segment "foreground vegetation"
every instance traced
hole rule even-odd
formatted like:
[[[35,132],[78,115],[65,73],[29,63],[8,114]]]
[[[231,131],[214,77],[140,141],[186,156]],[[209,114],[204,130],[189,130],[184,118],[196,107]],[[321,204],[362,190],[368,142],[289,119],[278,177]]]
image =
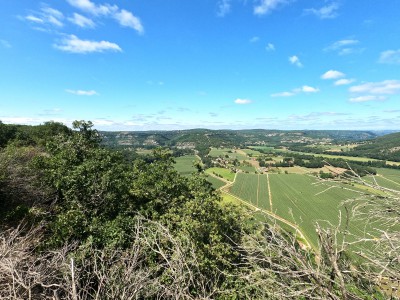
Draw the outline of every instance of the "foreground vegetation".
[[[0,205],[1,211],[0,266],[0,298],[5,299],[280,299],[385,299],[394,285],[400,278],[400,256],[398,227],[400,212],[397,204],[400,197],[394,190],[382,196],[365,193],[354,198],[351,205],[352,211],[340,221],[345,225],[349,218],[387,225],[374,237],[358,236],[346,237],[351,234],[346,225],[317,226],[315,249],[304,249],[294,236],[275,225],[273,219],[265,223],[257,222],[253,211],[222,200],[220,193],[214,190],[198,164],[191,176],[182,176],[176,171],[171,151],[156,148],[150,156],[139,156],[102,148],[100,136],[90,122],[76,121],[71,130],[60,124],[49,123],[33,128],[19,127],[10,135],[9,126],[0,123],[2,146],[0,154]],[[254,191],[247,196],[252,203],[269,200],[265,195],[268,189],[267,175],[253,174],[250,180],[264,196],[254,198]],[[350,245],[365,243],[374,240],[374,247],[356,253]],[[233,181],[231,172],[227,172],[214,172]],[[276,203],[271,204],[265,204],[265,208],[274,210]],[[185,173],[190,171],[181,165],[178,169]],[[244,154],[237,153],[233,160],[241,158]],[[273,181],[276,186],[287,183]],[[277,186],[276,193],[285,192]],[[186,162],[195,157],[187,157]]]

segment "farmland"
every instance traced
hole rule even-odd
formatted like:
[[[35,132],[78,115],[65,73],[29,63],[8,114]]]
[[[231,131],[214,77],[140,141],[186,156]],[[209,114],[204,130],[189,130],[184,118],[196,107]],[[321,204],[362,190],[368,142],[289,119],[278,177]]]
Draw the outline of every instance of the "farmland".
[[[225,168],[214,167],[206,170],[206,173],[209,174],[216,174],[216,175],[221,177],[226,180],[233,182],[235,177],[235,173],[230,170]]]
[[[195,163],[200,161],[198,157],[194,155],[184,155],[186,156],[182,156],[175,158],[176,164],[175,163],[175,168],[180,174],[184,176],[188,176],[194,172],[196,172],[196,169],[194,165]]]
[[[338,224],[339,220],[339,211],[344,215],[343,201],[357,197],[366,192],[361,189],[333,181],[320,181],[316,178],[311,176],[298,174],[271,174],[267,175],[255,174],[246,174],[240,173],[232,186],[226,189],[227,192],[235,196],[268,213],[272,213],[284,219],[289,223],[297,226],[312,245],[316,248],[317,242],[317,236],[315,232],[315,223],[318,222],[322,224]],[[361,234],[355,223],[350,229],[354,233]]]
[[[356,156],[350,156],[327,154],[313,153],[294,151],[289,150],[285,148],[279,149],[274,149],[270,147],[256,146],[255,147],[251,147],[252,149],[257,150],[261,150],[266,151],[271,153],[280,152],[284,152],[288,153],[289,156],[291,153],[307,155],[312,155],[316,157],[321,157],[329,159],[340,159],[359,162],[378,161],[380,161],[378,159]],[[399,166],[400,164],[399,162],[390,161],[386,161],[387,166],[388,165],[394,165]]]
[[[335,177],[347,170],[326,165],[319,168],[307,168],[296,165],[288,167],[274,167],[274,164],[282,163],[284,158],[281,153],[276,153],[269,147],[255,147],[251,149],[212,148],[209,155],[217,166],[204,170],[215,189],[222,189],[223,196],[231,202],[246,204],[253,209],[259,220],[261,215],[273,217],[280,226],[297,232],[301,239],[306,239],[307,243],[316,249],[318,242],[315,228],[316,222],[322,226],[339,224],[340,218],[346,215],[344,204],[347,200],[359,198],[368,194],[380,196],[386,196],[386,191],[378,190],[370,185],[377,184],[384,188],[395,190],[400,189],[400,170],[385,169],[381,168],[376,176],[368,175],[357,182],[349,182],[344,179],[326,180],[319,178],[320,173],[332,173]],[[185,156],[177,159],[177,167],[183,175],[188,175],[194,171],[193,162],[196,161],[197,156]],[[369,226],[365,226],[357,221],[353,221],[349,226],[351,233],[362,236],[361,228],[373,235],[377,233]],[[260,168],[258,165],[261,159],[273,164],[267,168]],[[320,154],[311,154],[315,156],[324,156],[334,158],[345,158],[340,156]],[[273,153],[266,155],[255,149],[267,149]],[[363,161],[367,159],[358,157],[358,161]],[[351,210],[351,205],[346,204]]]
[[[200,161],[198,156],[192,155],[184,155],[186,156],[182,156],[175,158],[175,169],[182,175],[187,177],[197,171],[196,166],[195,168],[194,164],[199,162]],[[212,185],[214,189],[218,189],[225,185],[227,183],[222,179],[221,179],[216,176],[207,175],[207,179]],[[229,177],[233,179],[235,174],[231,173],[233,174]],[[226,171],[226,169],[222,169],[222,171]]]

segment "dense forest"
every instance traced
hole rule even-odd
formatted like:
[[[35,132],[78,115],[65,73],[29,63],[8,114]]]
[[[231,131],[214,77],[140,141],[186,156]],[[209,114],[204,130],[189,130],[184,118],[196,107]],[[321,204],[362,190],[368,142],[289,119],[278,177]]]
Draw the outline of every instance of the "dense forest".
[[[285,231],[271,220],[260,221],[249,211],[244,208],[222,201],[220,194],[213,189],[200,168],[190,177],[181,177],[174,168],[174,161],[170,151],[157,147],[149,156],[133,156],[105,146],[101,134],[94,129],[92,122],[74,121],[72,130],[60,123],[50,122],[37,126],[0,125],[0,299],[285,299],[385,299],[387,295],[378,278],[385,278],[388,287],[400,280],[400,258],[398,227],[400,213],[397,203],[400,195],[385,196],[367,195],[355,200],[344,223],[355,216],[372,221],[383,218],[392,225],[383,230],[372,249],[355,253],[345,239],[346,228],[315,225],[319,239],[319,249],[306,249],[293,234]],[[367,238],[359,236],[358,242],[363,243]],[[238,139],[233,131],[231,139]],[[175,143],[185,140],[181,136]],[[206,137],[219,139],[218,135]],[[356,209],[362,206],[361,213]]]

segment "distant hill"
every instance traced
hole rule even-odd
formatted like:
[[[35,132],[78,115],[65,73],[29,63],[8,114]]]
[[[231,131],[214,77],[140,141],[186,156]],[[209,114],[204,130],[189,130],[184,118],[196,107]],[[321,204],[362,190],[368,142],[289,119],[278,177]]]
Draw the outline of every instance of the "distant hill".
[[[101,132],[104,144],[113,147],[143,147],[168,146],[188,148],[193,147],[241,147],[251,145],[260,145],[281,146],[295,144],[342,142],[351,141],[349,142],[363,141],[376,138],[383,133],[368,131],[326,130],[295,130],[291,131],[271,130],[258,129],[246,130],[220,130],[198,129],[192,129],[190,130],[158,131],[140,131]]]
[[[368,141],[361,145],[356,147],[352,150],[348,152],[348,155],[357,156],[362,156],[374,158],[378,159],[396,161],[400,161],[400,132],[396,132],[398,133],[393,133],[378,137],[372,140]]]

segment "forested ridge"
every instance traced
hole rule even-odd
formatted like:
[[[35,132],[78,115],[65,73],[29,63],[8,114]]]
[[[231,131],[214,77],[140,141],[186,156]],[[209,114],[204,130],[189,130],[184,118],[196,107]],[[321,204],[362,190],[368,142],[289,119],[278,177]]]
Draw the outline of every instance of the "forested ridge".
[[[349,155],[365,156],[378,159],[383,159],[395,161],[400,161],[400,133],[394,133],[379,137],[360,145],[349,152]]]
[[[0,299],[293,299],[385,299],[387,295],[377,278],[384,278],[389,286],[400,280],[399,237],[396,225],[399,221],[398,195],[379,197],[367,195],[353,201],[354,210],[342,218],[344,223],[349,221],[353,214],[360,218],[385,218],[390,225],[375,242],[372,252],[353,253],[344,238],[337,239],[339,234],[346,235],[346,228],[316,226],[320,242],[318,249],[307,249],[291,234],[278,227],[271,219],[264,223],[255,219],[249,210],[222,201],[220,194],[212,188],[199,165],[198,171],[189,177],[181,177],[174,168],[173,158],[167,149],[155,148],[150,156],[134,156],[104,147],[100,136],[91,122],[75,121],[72,130],[59,123],[50,122],[37,126],[19,126],[0,124],[0,209],[1,225],[0,246]],[[357,213],[358,204],[362,205],[362,213]]]

